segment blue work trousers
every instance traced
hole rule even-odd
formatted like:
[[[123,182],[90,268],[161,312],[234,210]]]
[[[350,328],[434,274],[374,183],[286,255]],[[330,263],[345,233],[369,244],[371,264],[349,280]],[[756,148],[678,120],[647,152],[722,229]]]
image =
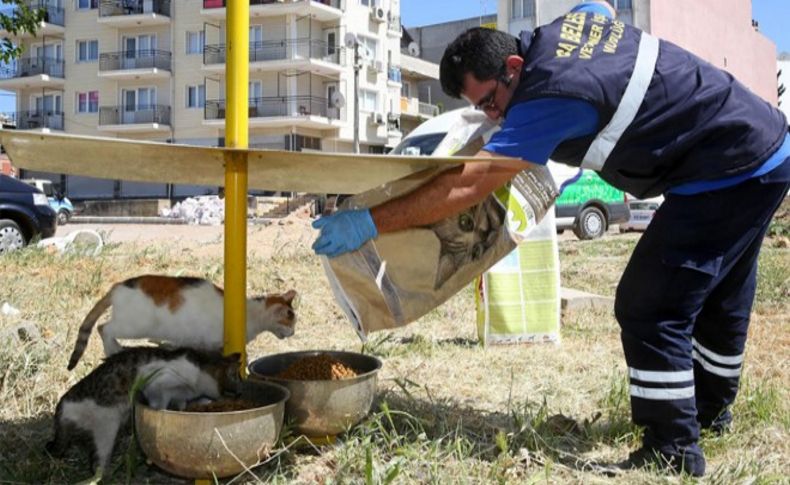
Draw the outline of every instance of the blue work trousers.
[[[789,159],[770,173],[729,188],[693,195],[668,195],[636,247],[617,289],[615,313],[622,330],[621,337],[629,373],[632,414],[635,423],[645,427],[644,445],[668,455],[691,458],[703,455],[697,444],[701,425],[707,427],[730,418],[728,407],[734,402],[743,363],[748,324],[755,293],[758,256],[764,235],[774,213],[787,193],[790,179]]]

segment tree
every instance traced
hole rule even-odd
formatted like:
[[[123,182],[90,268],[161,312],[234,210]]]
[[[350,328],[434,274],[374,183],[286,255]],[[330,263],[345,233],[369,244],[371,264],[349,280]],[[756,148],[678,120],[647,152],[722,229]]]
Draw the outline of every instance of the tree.
[[[14,6],[13,11],[0,11],[0,28],[13,36],[26,32],[35,35],[38,26],[44,18],[46,7],[42,8],[32,6],[31,0],[0,0],[0,4],[10,5]],[[22,53],[22,47],[15,45],[9,38],[5,37],[0,40],[0,63],[7,63],[19,57]]]

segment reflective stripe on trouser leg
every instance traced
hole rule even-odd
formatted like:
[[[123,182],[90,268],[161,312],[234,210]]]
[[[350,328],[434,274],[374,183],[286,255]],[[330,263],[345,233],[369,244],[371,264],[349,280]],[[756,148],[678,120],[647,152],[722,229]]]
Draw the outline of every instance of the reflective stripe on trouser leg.
[[[766,225],[735,261],[731,268],[725,268],[726,275],[711,294],[697,318],[692,343],[695,374],[698,420],[703,428],[726,425],[733,419],[728,409],[733,403],[737,393],[744,360],[744,350],[756,286],[757,261]]]

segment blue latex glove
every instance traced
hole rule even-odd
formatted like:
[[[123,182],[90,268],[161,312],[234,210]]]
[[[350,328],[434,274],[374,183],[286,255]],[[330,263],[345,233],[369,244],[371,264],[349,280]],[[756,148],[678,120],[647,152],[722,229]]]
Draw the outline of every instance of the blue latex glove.
[[[322,217],[312,223],[313,227],[322,231],[312,246],[313,250],[318,254],[334,257],[357,249],[367,241],[376,237],[378,232],[369,209],[341,211],[329,216]]]

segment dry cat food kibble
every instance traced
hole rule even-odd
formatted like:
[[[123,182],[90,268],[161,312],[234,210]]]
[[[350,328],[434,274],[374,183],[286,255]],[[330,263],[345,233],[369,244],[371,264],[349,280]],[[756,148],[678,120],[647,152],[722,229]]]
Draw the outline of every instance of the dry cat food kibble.
[[[205,412],[209,413],[216,412],[225,412],[246,410],[258,407],[256,403],[246,400],[224,399],[223,399],[206,403],[194,403],[187,406],[185,410],[189,412]]]
[[[357,372],[355,370],[327,354],[320,354],[302,358],[296,361],[283,371],[274,376],[282,379],[299,380],[337,380],[351,378],[357,376]]]

